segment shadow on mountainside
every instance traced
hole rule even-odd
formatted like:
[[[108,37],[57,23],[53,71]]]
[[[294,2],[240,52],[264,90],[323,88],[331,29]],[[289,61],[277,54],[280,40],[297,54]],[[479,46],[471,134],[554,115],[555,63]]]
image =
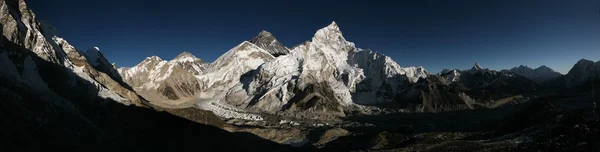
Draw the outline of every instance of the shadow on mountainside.
[[[188,151],[260,151],[289,150],[288,146],[281,145],[247,133],[231,133],[213,126],[200,124],[163,112],[159,112],[152,109],[123,105],[109,99],[104,99],[98,96],[99,89],[64,67],[44,60],[25,47],[10,41],[3,35],[0,41],[0,52],[9,54],[10,62],[15,63],[21,74],[23,70],[23,62],[27,57],[31,57],[37,66],[40,75],[47,84],[49,90],[38,90],[0,69],[0,134],[0,145],[5,149],[10,150],[27,151],[32,150],[39,151],[64,147],[71,147],[89,151],[111,150]],[[75,75],[75,84],[71,86],[73,80],[68,79],[70,75]]]

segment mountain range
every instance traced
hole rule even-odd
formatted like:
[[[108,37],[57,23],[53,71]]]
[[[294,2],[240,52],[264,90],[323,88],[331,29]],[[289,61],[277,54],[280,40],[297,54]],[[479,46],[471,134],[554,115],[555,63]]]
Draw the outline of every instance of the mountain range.
[[[311,40],[290,49],[282,45],[271,32],[261,31],[257,36],[236,46],[211,63],[197,62],[176,62],[178,58],[168,61],[164,61],[153,55],[132,68],[120,68],[119,72],[125,81],[133,86],[136,91],[156,105],[167,107],[194,107],[215,112],[219,116],[230,119],[262,120],[261,114],[277,115],[292,119],[331,120],[346,117],[349,113],[373,114],[370,109],[374,107],[383,107],[399,109],[406,111],[436,112],[496,106],[495,101],[510,99],[515,96],[544,89],[541,83],[558,78],[562,75],[545,66],[534,69],[524,66],[515,67],[510,70],[497,71],[486,69],[477,63],[469,70],[445,70],[438,74],[431,74],[422,67],[402,67],[389,57],[378,52],[357,48],[355,44],[346,40],[337,24],[333,22],[328,26],[318,30]],[[190,56],[190,61],[202,61],[189,53],[185,52],[178,56]],[[193,67],[188,70],[181,70],[184,66]]]
[[[522,65],[519,66],[511,69],[510,70],[510,71],[518,74],[528,78],[540,84],[546,81],[560,77],[562,74],[555,71],[548,67],[544,65],[541,66],[537,68],[533,69],[530,67]]]
[[[352,42],[346,40],[338,24],[334,22],[316,31],[310,40],[291,48],[282,45],[271,32],[262,31],[256,36],[235,46],[209,64],[187,51],[170,60],[164,60],[157,56],[148,57],[135,66],[118,68],[107,59],[98,47],[91,47],[85,51],[79,50],[63,39],[49,22],[39,21],[23,0],[0,0],[0,90],[0,119],[4,120],[0,125],[7,128],[0,131],[0,139],[6,139],[11,147],[39,150],[48,145],[110,148],[117,147],[129,150],[198,150],[193,148],[174,146],[182,144],[191,145],[199,144],[207,146],[212,150],[241,151],[290,150],[292,144],[308,142],[309,136],[317,133],[299,131],[285,127],[292,125],[311,129],[325,126],[330,127],[349,125],[355,127],[372,127],[373,123],[347,123],[354,118],[387,116],[391,114],[414,115],[417,119],[428,113],[453,114],[457,111],[499,109],[515,104],[552,97],[563,98],[581,95],[582,101],[595,100],[595,85],[600,76],[600,63],[582,59],[564,76],[545,66],[534,69],[524,66],[499,71],[487,69],[477,63],[469,70],[444,70],[437,74],[428,72],[424,67],[403,67],[389,57],[379,52],[359,48]],[[345,135],[350,134],[344,130],[327,130],[318,140],[309,142],[316,145],[329,139],[326,133]],[[298,141],[292,136],[281,135],[303,132],[306,137]],[[239,129],[255,134],[238,134]],[[247,126],[259,126],[255,131]],[[233,141],[240,146],[230,146]],[[401,123],[389,122],[396,125]]]

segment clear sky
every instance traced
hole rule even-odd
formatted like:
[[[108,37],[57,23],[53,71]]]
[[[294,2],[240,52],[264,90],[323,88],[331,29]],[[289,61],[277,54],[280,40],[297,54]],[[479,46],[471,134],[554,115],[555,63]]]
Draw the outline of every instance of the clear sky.
[[[156,55],[164,59],[171,59],[183,51],[188,51],[206,61],[212,61],[233,47],[245,40],[249,40],[264,29],[274,34],[284,45],[291,47],[311,39],[316,31],[334,21],[339,25],[346,39],[353,42],[360,48],[367,48],[381,52],[391,57],[402,66],[423,66],[431,72],[438,72],[445,68],[454,69],[468,69],[477,61],[484,67],[492,69],[506,69],[523,64],[532,67],[546,65],[562,73],[566,73],[578,60],[584,58],[595,61],[600,60],[600,1],[596,0],[437,0],[381,1],[374,0],[344,1],[308,0],[297,1],[279,0],[275,1],[247,0],[106,0],[99,1],[83,0],[28,0],[28,5],[36,14],[39,20],[49,20],[58,30],[61,36],[79,49],[84,50],[92,46],[98,46],[111,62],[116,62],[118,66],[134,66],[148,56]]]

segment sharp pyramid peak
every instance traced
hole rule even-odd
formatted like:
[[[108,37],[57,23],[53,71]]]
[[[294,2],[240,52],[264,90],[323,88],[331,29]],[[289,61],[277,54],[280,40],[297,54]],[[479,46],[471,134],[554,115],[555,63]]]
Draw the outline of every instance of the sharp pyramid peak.
[[[333,22],[331,23],[327,26],[321,29],[322,30],[332,31],[333,32],[338,33],[342,34],[341,33],[340,29],[338,25],[335,21],[331,21]]]
[[[341,31],[336,22],[332,22],[332,23],[325,27],[318,30],[315,34],[313,38],[313,42],[317,41],[324,42],[330,42],[334,41],[339,42],[347,42],[343,36],[343,35]]]
[[[289,53],[289,49],[279,42],[270,32],[263,30],[257,36],[250,40],[249,39],[249,43],[252,43],[257,46],[265,50],[271,54],[272,55],[278,57],[276,56],[284,55]]]
[[[333,22],[329,25],[327,27],[335,28],[339,29],[338,25],[335,21],[331,21]]]
[[[266,43],[268,40],[268,43],[272,43],[270,42],[276,40],[276,39],[273,35],[273,34],[265,30],[262,30],[262,31],[258,33],[259,34],[250,40],[248,41],[251,43]]]
[[[484,68],[477,62],[475,63],[473,68],[475,68],[477,70],[481,70]]]

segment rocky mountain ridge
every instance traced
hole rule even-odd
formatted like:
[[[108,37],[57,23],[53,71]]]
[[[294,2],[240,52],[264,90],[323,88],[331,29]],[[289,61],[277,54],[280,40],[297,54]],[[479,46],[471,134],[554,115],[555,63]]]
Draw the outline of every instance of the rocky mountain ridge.
[[[562,76],[563,75],[559,73],[544,65],[534,69],[530,67],[522,65],[510,69],[510,71],[528,78],[535,81],[540,84],[548,80],[557,78],[558,77]]]

